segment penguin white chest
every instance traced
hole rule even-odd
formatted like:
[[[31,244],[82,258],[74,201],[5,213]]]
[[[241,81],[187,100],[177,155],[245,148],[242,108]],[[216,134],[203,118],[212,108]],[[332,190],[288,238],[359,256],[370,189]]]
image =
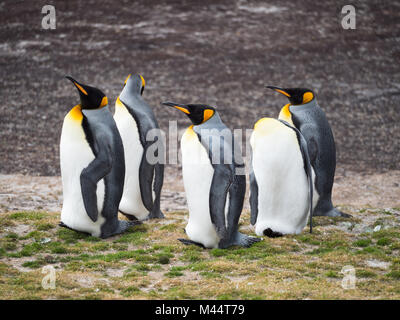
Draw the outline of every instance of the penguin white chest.
[[[209,248],[218,248],[219,239],[214,226],[211,221],[209,206],[209,196],[214,170],[211,164],[206,150],[199,140],[196,134],[190,126],[186,131],[181,140],[182,164],[182,170],[184,186],[188,205],[189,213],[188,223],[185,229],[188,236],[192,241],[198,242]]]
[[[82,170],[88,166],[93,161],[95,157],[85,137],[85,134],[80,121],[73,117],[73,110],[64,119],[60,143],[60,161],[63,190],[63,203],[61,215],[61,221],[69,227],[79,231],[86,232],[98,237],[101,233],[101,226],[105,220],[101,215],[105,193],[104,179],[100,180],[97,185],[97,202],[99,214],[98,220],[94,222],[90,219],[86,212],[83,201],[80,180]]]
[[[296,134],[293,130],[276,120],[268,118],[257,123],[254,130],[251,138],[252,156],[252,164],[258,187],[258,214],[255,228],[256,234],[261,236],[267,228],[283,234],[300,233],[306,224],[309,211],[309,188],[302,155]]]
[[[147,217],[149,213],[143,203],[141,195],[139,175],[140,166],[143,155],[144,149],[140,141],[139,130],[136,121],[123,104],[117,100],[114,118],[124,146],[124,152],[126,167],[123,195],[119,207],[120,211],[126,214],[134,215],[138,219],[143,219]]]

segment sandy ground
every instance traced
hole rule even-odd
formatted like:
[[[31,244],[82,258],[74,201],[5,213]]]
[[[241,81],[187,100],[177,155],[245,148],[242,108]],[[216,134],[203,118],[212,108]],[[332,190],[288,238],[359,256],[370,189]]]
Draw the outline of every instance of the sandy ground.
[[[400,208],[400,170],[395,170],[384,173],[380,173],[365,175],[350,171],[338,170],[334,186],[333,199],[335,204],[341,206],[365,207],[380,208]],[[54,212],[60,212],[62,203],[62,186],[60,177],[44,176],[40,177],[19,175],[0,175],[0,212],[20,210],[44,210]],[[165,182],[163,187],[161,204],[162,208],[165,212],[187,210],[182,178],[179,170],[173,167],[167,167],[165,175]],[[249,209],[249,205],[246,198],[245,205],[245,209]]]

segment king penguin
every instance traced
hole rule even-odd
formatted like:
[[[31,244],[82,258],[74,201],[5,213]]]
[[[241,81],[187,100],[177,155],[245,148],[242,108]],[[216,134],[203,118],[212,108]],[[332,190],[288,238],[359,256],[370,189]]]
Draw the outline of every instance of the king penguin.
[[[96,237],[106,238],[124,232],[135,223],[118,220],[118,207],[122,196],[125,171],[123,145],[111,113],[107,105],[107,98],[103,92],[96,88],[82,84],[68,76],[67,78],[73,83],[79,92],[81,103],[71,109],[64,119],[60,142],[60,162],[63,190],[63,201],[60,225],[78,231],[88,233]]]
[[[332,131],[325,114],[318,104],[316,99],[315,94],[312,90],[304,88],[283,88],[272,86],[266,86],[269,88],[284,95],[288,98],[290,103],[283,107],[279,115],[279,119],[286,119],[290,116],[295,127],[299,130],[306,140],[311,165],[316,175],[314,193],[318,200],[313,211],[313,216],[326,216],[335,217],[339,216],[346,217],[352,217],[344,213],[333,207],[331,198],[336,166],[336,152],[335,143]]]
[[[142,97],[145,86],[145,79],[140,75],[136,74],[127,78],[122,91],[116,101],[114,118],[123,142],[125,155],[126,171],[123,195],[118,210],[131,220],[141,220],[157,218],[163,218],[164,216],[160,209],[160,199],[164,173],[164,164],[160,161],[150,161],[148,151],[150,147],[154,143],[156,147],[156,152],[157,159],[163,159],[164,153],[164,148],[161,137],[161,132],[158,123],[152,110]],[[152,141],[147,137],[152,131],[156,138]]]
[[[188,104],[188,105],[166,102],[162,104],[178,109],[187,115],[193,124],[185,132],[181,140],[182,164],[182,174],[189,212],[189,218],[185,231],[190,240],[184,239],[178,239],[185,244],[194,244],[207,248],[225,248],[235,245],[248,247],[262,239],[245,235],[238,231],[238,223],[242,211],[246,186],[245,176],[239,172],[243,167],[243,160],[238,152],[239,148],[235,144],[232,133],[224,124],[215,108],[207,105],[197,104]]]
[[[303,136],[293,125],[290,118],[285,120],[279,120],[271,118],[262,118],[256,122],[250,140],[251,149],[250,190],[251,224],[255,226],[255,233],[260,236],[277,237],[286,234],[300,234],[307,222],[307,217],[310,217],[310,233],[312,229],[313,188],[312,177],[312,170],[308,155],[307,144]]]

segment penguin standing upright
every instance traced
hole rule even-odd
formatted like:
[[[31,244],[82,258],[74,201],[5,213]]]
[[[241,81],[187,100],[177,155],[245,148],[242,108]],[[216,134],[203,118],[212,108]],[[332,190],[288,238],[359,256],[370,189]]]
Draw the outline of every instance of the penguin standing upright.
[[[163,182],[164,168],[164,164],[159,161],[155,163],[149,161],[147,152],[149,148],[153,143],[157,143],[156,153],[157,159],[163,159],[164,153],[164,147],[161,140],[158,140],[160,131],[159,126],[152,110],[142,97],[145,85],[145,79],[140,75],[136,74],[127,78],[123,89],[115,104],[115,111],[114,118],[121,136],[124,146],[126,170],[124,190],[119,210],[131,220],[140,220],[156,218],[163,218],[164,216],[160,209],[160,198]],[[147,140],[148,134],[152,130],[157,131],[155,142]]]
[[[241,156],[239,160],[238,146],[234,144],[232,132],[225,126],[215,108],[206,105],[196,104],[190,104],[186,105],[167,102],[164,105],[173,107],[185,113],[193,123],[186,131],[181,139],[182,167],[183,180],[189,211],[189,219],[185,230],[190,240],[178,239],[186,244],[195,244],[207,248],[226,248],[233,245],[248,247],[261,239],[248,236],[238,231],[238,224],[243,206],[246,186],[245,176],[237,172],[243,168]]]
[[[60,143],[60,161],[63,190],[63,201],[60,226],[87,233],[93,236],[105,238],[126,231],[133,223],[118,220],[118,207],[122,195],[125,170],[123,145],[115,123],[107,106],[107,98],[101,90],[80,83],[70,77],[66,77],[75,85],[79,92],[81,103],[71,109],[65,117],[63,124]]]
[[[312,179],[312,171],[309,159],[306,141],[298,130],[294,128],[290,118],[283,120],[279,120],[271,118],[261,118],[255,125],[250,139],[251,151],[250,192],[251,222],[255,227],[256,234],[260,236],[276,237],[285,234],[297,234],[301,232],[307,223],[307,217],[310,217],[310,233],[312,229],[313,186]]]
[[[284,106],[280,112],[279,119],[282,119],[290,115],[294,125],[301,133],[304,137],[306,141],[311,164],[316,176],[315,183],[314,194],[319,198],[313,211],[314,216],[329,216],[334,217],[338,216],[347,217],[352,217],[334,208],[331,200],[336,164],[336,152],[335,143],[332,131],[324,112],[319,106],[312,90],[304,88],[283,88],[272,86],[267,87],[285,95],[291,103]]]

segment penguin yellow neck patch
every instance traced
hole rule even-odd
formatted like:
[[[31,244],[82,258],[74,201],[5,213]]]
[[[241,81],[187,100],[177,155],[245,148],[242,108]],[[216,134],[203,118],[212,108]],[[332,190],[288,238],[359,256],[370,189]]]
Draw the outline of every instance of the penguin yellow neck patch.
[[[291,124],[293,124],[292,119],[291,113],[289,109],[290,105],[291,104],[286,104],[281,110],[278,118],[287,122]]]
[[[81,111],[81,107],[82,106],[78,105],[73,108],[72,108],[68,114],[68,117],[72,119],[74,121],[78,122],[82,122],[83,118],[83,115]]]
[[[144,78],[140,75],[140,76],[142,83],[142,87],[145,87],[145,82]]]
[[[192,125],[188,127],[185,133],[185,139],[192,139],[196,137],[197,137],[197,136],[194,130],[193,129],[194,125]]]

